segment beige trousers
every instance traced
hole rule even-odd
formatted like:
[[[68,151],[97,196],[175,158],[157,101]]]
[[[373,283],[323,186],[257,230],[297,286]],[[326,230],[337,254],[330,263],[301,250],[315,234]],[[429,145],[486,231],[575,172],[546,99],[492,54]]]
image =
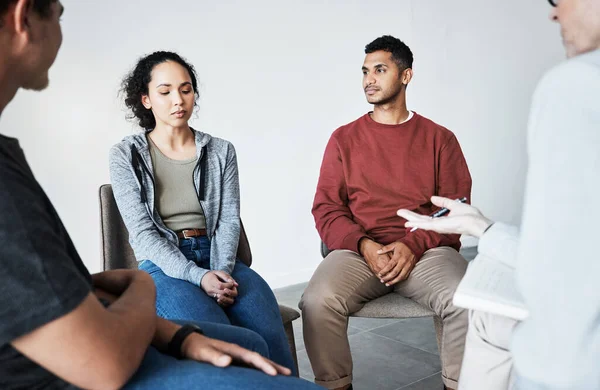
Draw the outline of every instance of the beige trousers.
[[[346,250],[336,250],[329,254],[318,267],[307,286],[299,305],[302,311],[304,342],[315,376],[315,383],[330,389],[343,386],[352,382],[352,358],[347,334],[348,316],[359,310],[369,301],[391,292],[394,292],[411,299],[432,310],[442,319],[443,327],[441,346],[442,378],[447,387],[456,388],[464,351],[465,336],[467,329],[467,311],[452,305],[452,299],[455,289],[466,271],[467,261],[455,250],[446,246],[427,251],[418,262],[408,278],[394,286],[387,287],[378,280],[361,256],[354,252]]]
[[[459,390],[477,390],[481,389],[492,390],[507,390],[513,388],[512,355],[509,350],[509,345],[514,327],[518,324],[516,320],[479,311],[469,311],[469,326],[466,339],[466,345],[459,386]]]

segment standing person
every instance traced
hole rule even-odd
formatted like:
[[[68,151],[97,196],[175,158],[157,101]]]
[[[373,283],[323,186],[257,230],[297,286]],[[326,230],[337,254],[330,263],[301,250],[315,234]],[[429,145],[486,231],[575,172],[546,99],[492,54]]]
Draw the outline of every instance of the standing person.
[[[600,176],[600,0],[550,0],[552,7],[550,19],[560,24],[563,41],[569,60],[550,70],[540,81],[533,98],[528,130],[528,151],[529,163],[521,228],[489,220],[473,207],[442,198],[431,199],[437,206],[450,208],[451,212],[448,217],[433,220],[402,209],[397,213],[410,221],[406,226],[446,233],[467,234],[480,237],[479,252],[494,257],[503,257],[505,262],[516,263],[517,285],[529,310],[529,317],[520,324],[511,319],[479,311],[471,311],[463,366],[459,388],[466,390],[516,388],[526,390],[600,390],[600,290],[597,285],[600,263],[590,250],[597,237],[600,210],[596,207]]]

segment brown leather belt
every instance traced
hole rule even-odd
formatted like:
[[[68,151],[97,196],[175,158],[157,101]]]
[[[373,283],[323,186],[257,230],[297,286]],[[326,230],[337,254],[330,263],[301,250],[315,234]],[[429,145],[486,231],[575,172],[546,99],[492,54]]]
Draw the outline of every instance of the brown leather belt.
[[[185,229],[177,232],[177,236],[181,239],[186,239],[194,237],[205,236],[207,235],[206,229]]]

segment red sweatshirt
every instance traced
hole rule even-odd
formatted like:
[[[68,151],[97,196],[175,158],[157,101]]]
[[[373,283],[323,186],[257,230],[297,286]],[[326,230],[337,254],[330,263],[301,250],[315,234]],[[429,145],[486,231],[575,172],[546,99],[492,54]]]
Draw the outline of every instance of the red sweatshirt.
[[[470,201],[471,177],[458,141],[451,131],[415,113],[409,121],[399,125],[386,125],[377,123],[367,114],[355,121],[339,128],[332,134],[325,151],[312,212],[321,238],[329,249],[346,249],[358,252],[358,242],[363,237],[368,237],[379,243],[386,245],[399,240],[408,246],[419,259],[427,249],[442,246],[450,246],[460,250],[459,235],[444,235],[420,230],[410,233],[404,226],[406,220],[397,216],[396,211],[402,207],[423,214],[429,214],[439,209],[430,202],[430,196],[437,195],[454,199],[465,197]]]

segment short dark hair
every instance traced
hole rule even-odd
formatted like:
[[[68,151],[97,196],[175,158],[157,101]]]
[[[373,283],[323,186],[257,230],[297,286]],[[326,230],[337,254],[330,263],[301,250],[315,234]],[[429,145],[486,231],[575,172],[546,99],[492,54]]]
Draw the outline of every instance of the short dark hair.
[[[158,51],[139,59],[132,71],[126,75],[122,82],[121,91],[125,98],[124,100],[126,107],[132,111],[127,119],[137,120],[140,126],[147,131],[155,129],[156,121],[152,111],[146,108],[142,103],[142,97],[149,94],[148,86],[151,80],[151,74],[154,67],[160,64],[171,61],[177,63],[186,69],[190,75],[191,81],[195,96],[194,107],[197,107],[197,99],[199,98],[197,76],[194,67],[176,53],[165,51]]]
[[[392,59],[397,65],[401,71],[408,68],[412,68],[413,64],[413,54],[409,47],[404,42],[399,39],[389,35],[384,35],[374,40],[365,47],[365,55],[377,51],[384,51],[392,53]]]
[[[44,18],[50,17],[51,13],[51,8],[52,4],[58,0],[31,0],[32,6],[35,11]],[[4,16],[7,11],[9,6],[17,2],[17,0],[0,0],[0,16]],[[2,21],[0,21],[0,28],[2,24]]]

